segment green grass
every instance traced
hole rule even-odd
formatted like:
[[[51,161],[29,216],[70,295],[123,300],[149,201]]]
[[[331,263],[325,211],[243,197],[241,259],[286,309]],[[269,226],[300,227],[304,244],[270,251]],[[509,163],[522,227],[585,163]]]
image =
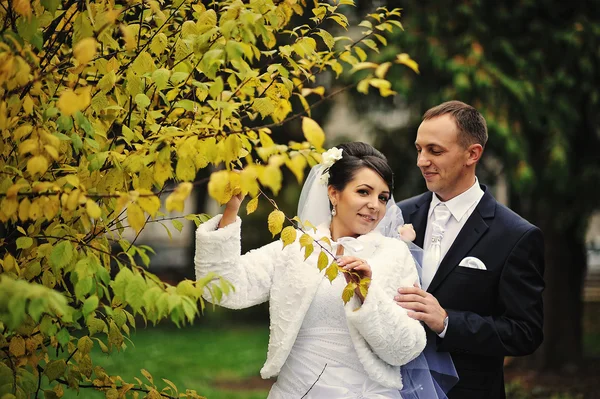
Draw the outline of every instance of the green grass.
[[[210,399],[264,399],[268,392],[268,385],[259,382],[259,371],[266,358],[268,335],[268,326],[220,328],[219,329],[193,326],[181,329],[162,327],[144,329],[139,328],[131,337],[133,344],[129,343],[127,349],[119,353],[115,352],[108,356],[104,354],[95,346],[92,360],[98,365],[104,367],[108,375],[119,375],[127,381],[135,383],[134,376],[145,381],[139,369],[145,369],[152,374],[154,381],[159,388],[166,386],[161,379],[165,378],[173,382],[181,392],[187,389],[193,389]],[[79,395],[75,392],[65,392],[65,399],[104,398],[104,394],[88,389],[81,389]]]

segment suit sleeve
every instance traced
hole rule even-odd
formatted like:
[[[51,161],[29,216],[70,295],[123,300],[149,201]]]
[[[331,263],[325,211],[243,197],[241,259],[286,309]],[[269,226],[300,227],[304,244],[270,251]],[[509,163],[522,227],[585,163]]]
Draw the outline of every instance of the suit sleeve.
[[[218,215],[199,226],[196,232],[196,250],[194,259],[196,279],[214,275],[214,281],[221,277],[230,282],[234,287],[234,291],[222,297],[220,301],[214,301],[209,288],[211,284],[210,282],[204,290],[203,297],[209,301],[231,309],[243,309],[269,300],[273,271],[277,262],[281,262],[282,252],[282,244],[278,240],[241,256],[241,220],[239,216],[235,222],[223,228],[217,229],[222,215]]]
[[[398,241],[396,257],[390,256],[391,261],[386,262],[386,266],[373,270],[372,281],[364,302],[360,308],[356,309],[356,302],[350,302],[345,306],[347,318],[350,325],[355,328],[366,342],[371,350],[381,359],[387,363],[394,366],[404,365],[419,355],[424,348],[426,343],[425,331],[420,322],[409,317],[405,309],[397,305],[393,299],[396,293],[397,286],[412,286],[418,279],[417,271],[411,253],[403,242]]]
[[[437,340],[439,351],[495,356],[521,356],[533,353],[543,341],[543,313],[542,294],[544,287],[543,273],[544,269],[544,247],[542,233],[536,226],[526,231],[513,248],[507,259],[500,276],[496,306],[502,313],[497,316],[482,316],[472,312],[447,309],[449,324],[445,337]]]

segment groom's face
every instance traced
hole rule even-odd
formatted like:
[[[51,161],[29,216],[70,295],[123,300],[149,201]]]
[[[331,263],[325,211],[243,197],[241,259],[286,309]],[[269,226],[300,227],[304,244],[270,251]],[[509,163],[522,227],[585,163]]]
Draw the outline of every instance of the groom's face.
[[[467,166],[470,152],[459,143],[459,132],[453,117],[447,113],[422,122],[418,130],[415,144],[418,155],[416,165],[420,168],[429,190],[436,194],[443,201],[449,200],[467,190],[473,183],[473,177],[468,173]]]

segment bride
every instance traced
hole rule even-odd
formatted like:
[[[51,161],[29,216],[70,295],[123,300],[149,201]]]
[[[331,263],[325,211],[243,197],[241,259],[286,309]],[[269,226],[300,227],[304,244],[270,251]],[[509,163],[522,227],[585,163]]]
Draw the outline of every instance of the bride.
[[[323,163],[314,167],[303,187],[299,205],[299,217],[319,226],[315,229],[303,229],[329,251],[329,263],[334,253],[339,266],[371,279],[367,294],[363,297],[359,291],[344,305],[341,295],[350,274],[342,273],[332,282],[317,268],[318,250],[304,260],[304,252],[298,241],[284,247],[279,240],[242,255],[240,249],[241,219],[237,216],[243,197],[235,196],[227,203],[224,212],[198,227],[196,234],[195,271],[198,279],[212,272],[230,281],[236,290],[221,300],[220,305],[234,309],[246,308],[270,300],[270,332],[267,359],[261,371],[262,378],[278,377],[269,394],[269,398],[438,398],[421,393],[423,386],[413,389],[416,383],[401,368],[421,354],[426,344],[426,334],[420,322],[409,317],[406,310],[396,305],[393,298],[398,287],[418,284],[419,279],[415,263],[406,243],[398,238],[396,227],[401,214],[391,199],[393,187],[393,175],[385,157],[370,145],[358,142],[344,144],[323,154]],[[410,381],[411,396],[403,394],[403,378]],[[210,301],[208,290],[203,295]]]

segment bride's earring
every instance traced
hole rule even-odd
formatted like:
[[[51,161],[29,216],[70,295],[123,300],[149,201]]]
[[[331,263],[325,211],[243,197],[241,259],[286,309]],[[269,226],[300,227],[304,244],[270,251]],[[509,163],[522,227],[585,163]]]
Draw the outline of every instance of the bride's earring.
[[[336,205],[333,205],[331,212],[332,217],[336,216],[337,212],[336,209]]]

